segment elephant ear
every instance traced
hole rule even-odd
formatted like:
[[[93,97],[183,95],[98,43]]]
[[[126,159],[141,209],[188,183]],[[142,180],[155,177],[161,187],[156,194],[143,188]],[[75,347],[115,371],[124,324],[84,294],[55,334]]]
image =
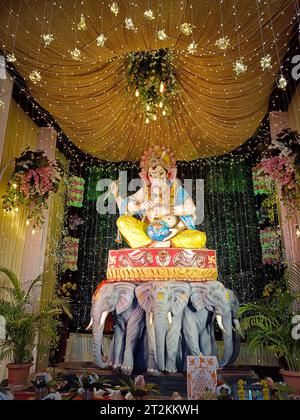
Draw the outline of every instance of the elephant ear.
[[[229,289],[227,289],[226,292],[228,295],[230,302],[231,311],[232,311],[234,318],[238,318],[239,305],[239,301],[238,301],[237,297],[233,291]]]
[[[170,183],[171,181],[171,183],[176,179],[177,173],[177,168],[172,168],[168,170],[167,177]]]
[[[136,296],[139,304],[146,313],[150,313],[151,311],[152,301],[151,296],[152,298],[152,289],[151,282],[150,284],[146,284],[140,285],[136,288]]]
[[[201,284],[195,283],[197,284],[192,284],[191,291],[190,300],[192,304],[197,311],[199,311],[203,310],[206,306],[207,300],[206,301],[206,296],[208,292],[208,288],[206,284]],[[207,309],[211,310],[208,308],[207,308]]]
[[[127,283],[125,284],[120,284],[116,285],[116,287],[119,292],[119,297],[118,301],[116,305],[116,314],[118,315],[125,311],[129,308],[133,301],[134,297],[134,291],[135,287],[133,284]]]
[[[172,306],[172,312],[173,316],[179,315],[184,309],[185,307],[188,303],[190,295],[190,288],[189,284],[181,283],[175,285],[174,296],[175,297],[174,302]]]
[[[150,186],[151,185],[150,180],[146,171],[143,171],[139,173],[139,175],[142,180],[146,186]]]

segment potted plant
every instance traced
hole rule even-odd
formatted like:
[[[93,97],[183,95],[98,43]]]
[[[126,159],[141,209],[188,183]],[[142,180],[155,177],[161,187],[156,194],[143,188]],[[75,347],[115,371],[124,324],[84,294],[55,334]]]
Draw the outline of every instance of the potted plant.
[[[300,340],[296,340],[293,333],[295,314],[293,310],[296,301],[300,296],[299,292],[292,291],[285,289],[267,286],[265,289],[264,298],[256,302],[243,305],[240,309],[240,315],[244,317],[241,323],[243,329],[248,332],[248,342],[250,350],[259,347],[263,347],[274,356],[283,361],[285,366],[280,371],[286,383],[295,393],[300,394]]]
[[[122,392],[126,391],[128,393],[132,395],[135,400],[141,400],[145,398],[148,394],[155,394],[159,395],[160,393],[159,389],[157,385],[153,383],[145,383],[145,378],[141,375],[140,375],[135,378],[135,381],[129,378],[127,381],[120,380],[121,385],[116,387],[116,389],[118,389]]]
[[[83,400],[93,400],[95,395],[99,396],[103,396],[111,392],[111,387],[109,379],[99,377],[96,373],[88,372],[78,376],[76,380],[73,383],[72,389],[74,389],[74,396],[81,396]]]
[[[26,291],[23,287],[20,280],[15,273],[5,267],[0,267],[0,272],[6,275],[10,283],[10,286],[0,288],[6,293],[7,299],[0,299],[0,314],[6,319],[6,339],[0,345],[0,360],[10,356],[13,360],[13,363],[8,363],[8,381],[9,385],[21,388],[27,380],[32,363],[32,353],[35,345],[39,351],[45,351],[46,349],[42,342],[48,341],[52,346],[58,343],[58,328],[60,324],[59,317],[63,312],[70,316],[69,301],[65,298],[54,296],[50,302],[41,302],[38,309],[36,306],[35,291],[41,280],[41,276],[31,282]],[[43,340],[40,340],[42,334]]]

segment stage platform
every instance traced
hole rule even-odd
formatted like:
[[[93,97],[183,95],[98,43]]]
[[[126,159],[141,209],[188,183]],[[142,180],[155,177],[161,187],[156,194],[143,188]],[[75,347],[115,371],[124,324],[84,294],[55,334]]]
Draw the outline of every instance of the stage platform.
[[[156,383],[160,389],[161,395],[167,398],[172,396],[173,392],[179,392],[184,397],[186,397],[186,375],[177,373],[172,375],[164,374],[157,376],[144,375],[146,382]],[[75,374],[79,374],[84,372],[91,371],[95,372],[100,376],[105,377],[110,380],[112,384],[117,384],[119,379],[126,379],[127,377],[119,374],[111,370],[105,370],[98,368],[93,362],[79,363],[60,363],[55,368],[55,373],[60,373],[67,376]],[[227,383],[231,385],[236,384],[239,379],[245,380],[249,385],[257,382],[259,378],[251,368],[244,368],[228,368],[218,371],[218,375]],[[136,372],[131,376],[134,377],[141,372]],[[154,399],[158,399],[156,395]]]

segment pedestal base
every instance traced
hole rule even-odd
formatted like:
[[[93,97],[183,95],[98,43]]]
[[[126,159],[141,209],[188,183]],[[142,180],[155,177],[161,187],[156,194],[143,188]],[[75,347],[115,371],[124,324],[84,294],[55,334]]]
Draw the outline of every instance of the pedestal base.
[[[151,248],[142,248],[138,249],[132,249],[110,250],[109,255],[107,277],[108,282],[118,282],[123,281],[136,283],[150,281],[186,281],[191,282],[212,281],[217,280],[218,275],[215,250],[200,249],[188,250],[190,249],[168,248],[163,249]]]

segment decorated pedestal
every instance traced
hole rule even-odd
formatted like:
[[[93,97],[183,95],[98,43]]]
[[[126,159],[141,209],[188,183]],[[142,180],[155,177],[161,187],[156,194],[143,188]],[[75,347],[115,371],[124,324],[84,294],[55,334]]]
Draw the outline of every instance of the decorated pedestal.
[[[94,294],[91,314],[93,329],[93,350],[96,363],[101,368],[111,366],[115,369],[120,369],[126,374],[131,374],[133,370],[147,371],[151,374],[182,372],[186,370],[186,357],[203,355],[208,356],[217,356],[217,349],[214,332],[214,318],[218,323],[220,328],[224,333],[224,354],[218,365],[223,366],[234,361],[238,354],[238,341],[235,331],[238,327],[237,314],[238,302],[233,292],[226,289],[222,283],[216,280],[218,276],[216,254],[215,250],[201,249],[157,248],[142,248],[138,249],[110,250],[107,271],[107,280],[101,283]],[[102,353],[103,331],[106,317],[109,312],[114,312],[116,321],[112,343],[108,360],[104,360]]]
[[[108,282],[118,282],[123,281],[137,283],[151,281],[177,281],[200,282],[213,280],[217,280],[218,275],[216,257],[216,250],[198,249],[193,250],[173,248],[142,248],[140,249],[131,249],[111,250],[109,254],[107,274],[107,278]]]

